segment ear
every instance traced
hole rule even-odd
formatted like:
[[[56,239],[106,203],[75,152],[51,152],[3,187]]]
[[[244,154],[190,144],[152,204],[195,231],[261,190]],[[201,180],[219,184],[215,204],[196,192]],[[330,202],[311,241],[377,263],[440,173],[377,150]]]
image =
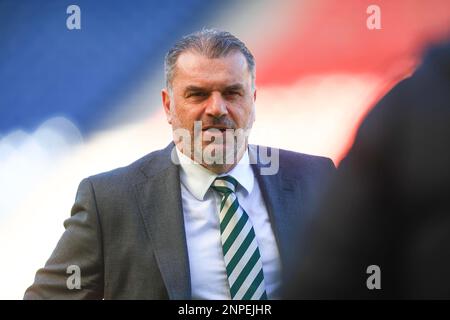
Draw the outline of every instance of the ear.
[[[162,100],[163,105],[166,116],[166,118],[169,124],[172,124],[171,101],[170,94],[167,88],[165,88],[161,90],[161,94]]]
[[[257,95],[257,90],[255,87],[253,95],[253,103],[255,103]],[[255,122],[256,118],[256,114],[255,107],[252,108],[254,108],[253,111],[253,122]]]

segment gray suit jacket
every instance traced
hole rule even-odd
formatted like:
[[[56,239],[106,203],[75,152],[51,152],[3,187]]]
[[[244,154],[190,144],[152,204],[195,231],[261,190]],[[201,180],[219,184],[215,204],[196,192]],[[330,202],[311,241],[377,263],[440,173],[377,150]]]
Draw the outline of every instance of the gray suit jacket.
[[[172,142],[165,149],[153,152],[128,166],[84,179],[80,184],[70,218],[63,223],[66,229],[45,267],[37,272],[34,283],[26,290],[24,299],[191,299],[190,273],[183,218],[179,174],[179,167],[170,160],[170,153],[174,146]],[[253,166],[272,224],[283,265],[287,265],[292,255],[291,238],[296,232],[297,219],[306,213],[323,186],[325,177],[334,171],[334,166],[330,159],[280,150],[279,158],[280,168],[276,175],[261,175],[259,169],[263,166],[259,162]],[[66,272],[70,265],[79,266],[81,273],[81,289],[68,289],[67,281],[71,274]],[[250,146],[251,159],[256,155],[256,146]]]

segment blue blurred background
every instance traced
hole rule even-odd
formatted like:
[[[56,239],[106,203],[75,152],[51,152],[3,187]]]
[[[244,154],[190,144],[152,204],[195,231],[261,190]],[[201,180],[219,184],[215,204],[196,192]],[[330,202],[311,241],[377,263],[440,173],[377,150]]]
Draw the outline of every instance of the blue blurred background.
[[[161,62],[165,53],[174,40],[186,33],[202,27],[211,12],[220,11],[224,5],[231,5],[233,1],[173,0],[157,1],[135,0],[131,2],[125,1],[93,1],[81,0],[75,2],[81,9],[82,30],[69,30],[66,26],[66,9],[73,1],[48,0],[44,1],[7,0],[0,2],[0,85],[2,89],[0,97],[0,135],[15,129],[33,130],[47,118],[57,115],[67,116],[85,134],[102,127],[123,97],[150,72],[160,74],[162,70]],[[129,110],[130,119],[137,115],[133,110]]]

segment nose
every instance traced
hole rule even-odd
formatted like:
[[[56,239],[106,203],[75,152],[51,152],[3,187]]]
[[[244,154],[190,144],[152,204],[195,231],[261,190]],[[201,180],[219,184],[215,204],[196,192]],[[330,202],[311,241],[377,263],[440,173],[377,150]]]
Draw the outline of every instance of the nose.
[[[220,92],[213,92],[207,102],[207,107],[206,105],[205,113],[209,116],[216,118],[219,118],[223,116],[228,114],[228,112],[226,102],[223,98]]]

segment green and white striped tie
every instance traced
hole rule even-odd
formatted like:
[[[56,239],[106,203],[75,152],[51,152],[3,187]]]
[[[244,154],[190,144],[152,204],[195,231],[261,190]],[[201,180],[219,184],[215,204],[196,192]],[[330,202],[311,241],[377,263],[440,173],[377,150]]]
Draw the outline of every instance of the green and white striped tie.
[[[260,253],[256,239],[254,230],[248,215],[240,205],[236,196],[235,191],[238,183],[232,176],[217,177],[211,187],[222,196],[220,208],[220,223],[221,239],[227,274],[232,300],[258,300],[267,299]]]

